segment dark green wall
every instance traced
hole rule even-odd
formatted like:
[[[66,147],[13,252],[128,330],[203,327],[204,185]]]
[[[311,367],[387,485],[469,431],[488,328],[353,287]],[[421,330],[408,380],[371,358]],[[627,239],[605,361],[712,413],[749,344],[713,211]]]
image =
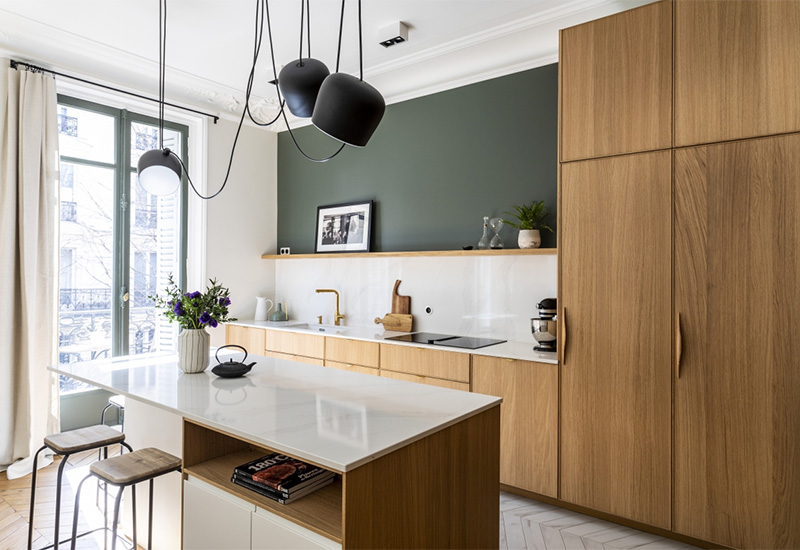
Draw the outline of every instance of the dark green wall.
[[[553,214],[547,221],[555,230],[557,183],[557,63],[531,70],[388,106],[383,120],[365,149],[347,147],[339,156],[326,163],[310,163],[295,148],[287,131],[280,134],[278,144],[278,247],[290,246],[293,253],[313,253],[317,206],[374,199],[372,251],[436,250],[459,249],[464,245],[476,245],[482,234],[482,216],[501,217],[514,205],[543,199]],[[294,132],[299,144],[312,156],[324,156],[335,150],[336,143],[309,125]],[[517,230],[507,226],[501,232],[506,248],[516,248]],[[543,231],[543,247],[555,247],[555,235]]]

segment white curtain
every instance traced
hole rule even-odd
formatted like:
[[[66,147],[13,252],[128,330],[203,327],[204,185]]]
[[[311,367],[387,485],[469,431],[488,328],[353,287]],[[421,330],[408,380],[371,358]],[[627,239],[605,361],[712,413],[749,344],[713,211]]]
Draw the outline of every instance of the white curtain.
[[[58,266],[59,176],[57,100],[54,79],[47,75],[9,68],[7,98],[0,136],[0,471],[7,469],[10,480],[31,472],[32,456],[41,445],[44,436],[59,431],[58,378],[46,369],[56,361]]]

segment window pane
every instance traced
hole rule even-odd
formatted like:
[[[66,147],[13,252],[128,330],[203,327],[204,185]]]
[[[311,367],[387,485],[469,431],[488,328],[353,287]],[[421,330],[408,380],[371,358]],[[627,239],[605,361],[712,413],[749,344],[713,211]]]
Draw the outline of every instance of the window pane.
[[[130,228],[130,296],[129,355],[151,352],[173,350],[178,326],[168,322],[161,312],[156,311],[150,296],[164,292],[170,273],[177,281],[180,270],[179,255],[181,213],[179,192],[164,196],[158,196],[147,193],[139,183],[135,173],[131,173],[132,194]]]
[[[136,122],[131,122],[131,168],[137,168],[139,158],[142,154],[159,146],[158,133],[158,127],[153,125]],[[168,148],[175,152],[179,157],[182,154],[181,147],[181,133],[177,131],[165,128],[164,133],[164,147]]]
[[[114,170],[62,162],[62,177],[60,243],[61,251],[59,317],[59,363],[66,363],[111,356],[111,326],[113,250],[113,191],[115,179]],[[88,387],[72,379],[62,378],[61,387],[63,393]],[[64,173],[70,173],[70,186],[64,185]]]
[[[64,105],[58,105],[59,140],[60,154],[65,156],[112,164],[115,162],[116,143],[115,138],[115,117]]]

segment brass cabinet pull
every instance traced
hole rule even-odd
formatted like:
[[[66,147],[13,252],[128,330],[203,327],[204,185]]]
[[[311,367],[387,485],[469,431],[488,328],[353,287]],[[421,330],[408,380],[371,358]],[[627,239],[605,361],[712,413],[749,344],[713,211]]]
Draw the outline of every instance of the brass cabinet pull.
[[[565,306],[562,310],[561,327],[559,336],[562,344],[561,349],[561,361],[562,365],[566,365],[567,335],[567,311]]]
[[[675,345],[676,361],[676,376],[679,380],[681,372],[682,344],[682,339],[680,317],[680,312],[678,312],[676,318],[676,341]]]

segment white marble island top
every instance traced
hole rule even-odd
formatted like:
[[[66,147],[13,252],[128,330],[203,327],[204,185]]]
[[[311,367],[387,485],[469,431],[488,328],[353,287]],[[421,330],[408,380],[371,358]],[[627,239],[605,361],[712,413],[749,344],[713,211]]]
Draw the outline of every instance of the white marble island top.
[[[55,366],[51,370],[115,393],[150,404],[233,435],[298,458],[308,460],[338,472],[346,472],[426,436],[500,404],[500,398],[258,356],[248,356],[247,362],[257,361],[250,373],[242,378],[225,379],[212,375],[211,368],[200,374],[184,374],[177,368],[177,354],[156,353]]]

